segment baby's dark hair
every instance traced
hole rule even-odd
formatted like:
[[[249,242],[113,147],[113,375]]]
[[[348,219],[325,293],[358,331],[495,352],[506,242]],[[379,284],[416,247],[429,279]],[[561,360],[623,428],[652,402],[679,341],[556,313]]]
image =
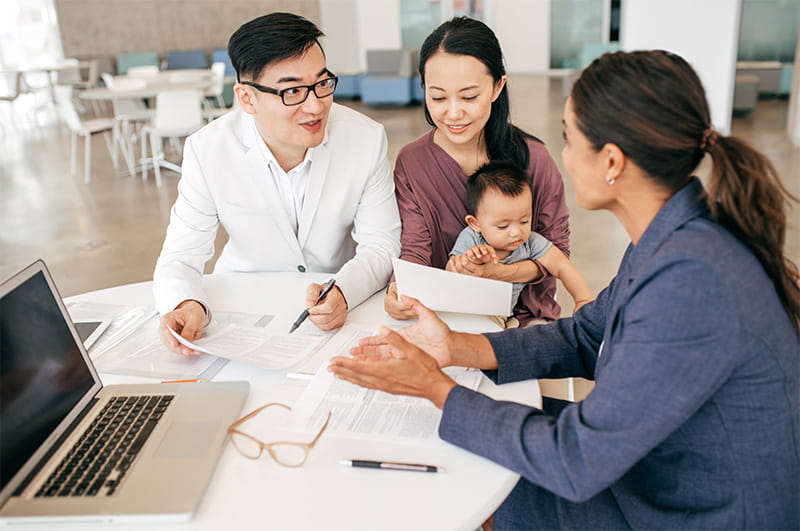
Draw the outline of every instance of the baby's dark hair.
[[[511,161],[500,160],[487,163],[470,176],[467,183],[467,213],[475,217],[477,207],[481,199],[487,190],[494,189],[506,196],[515,197],[521,194],[526,188],[530,188],[528,176],[520,167]]]

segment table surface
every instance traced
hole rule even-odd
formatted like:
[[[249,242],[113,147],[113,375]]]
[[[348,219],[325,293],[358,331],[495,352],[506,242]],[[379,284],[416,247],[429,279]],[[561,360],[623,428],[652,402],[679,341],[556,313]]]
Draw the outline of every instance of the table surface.
[[[184,525],[163,525],[163,529],[232,529],[257,527],[265,529],[437,529],[475,529],[497,508],[517,482],[518,475],[496,464],[444,442],[428,445],[403,444],[323,436],[301,469],[292,469],[279,466],[265,455],[256,461],[245,459],[227,444],[208,489],[193,520]],[[274,315],[295,315],[302,311],[307,283],[327,281],[327,275],[310,273],[248,273],[205,276],[204,284],[213,310]],[[265,370],[230,361],[215,377],[213,381],[246,380],[252,385],[243,413],[273,400],[293,404],[309,382],[286,377],[286,371]],[[119,304],[152,306],[151,282],[144,282],[84,294],[68,299]],[[348,468],[340,465],[338,461],[356,457],[392,461],[429,463],[444,467],[445,472],[436,474]],[[539,406],[541,401],[537,382],[532,381],[496,386],[484,376],[479,390],[496,398],[513,400]],[[363,324],[375,329],[382,323],[391,326],[407,324],[392,320],[383,312],[383,293],[379,292],[349,313],[348,322]],[[456,330],[496,330],[498,326],[487,317],[445,313],[442,318]],[[146,382],[145,378],[103,374],[104,384]],[[152,530],[160,526],[147,525],[140,528]],[[139,527],[126,525],[125,530]]]
[[[91,100],[111,100],[122,99],[151,98],[162,92],[173,90],[197,89],[202,90],[208,89],[213,83],[213,76],[210,69],[182,69],[160,71],[151,75],[133,77],[126,75],[115,76],[114,81],[141,80],[145,82],[145,86],[138,88],[92,88],[80,92],[78,97]]]

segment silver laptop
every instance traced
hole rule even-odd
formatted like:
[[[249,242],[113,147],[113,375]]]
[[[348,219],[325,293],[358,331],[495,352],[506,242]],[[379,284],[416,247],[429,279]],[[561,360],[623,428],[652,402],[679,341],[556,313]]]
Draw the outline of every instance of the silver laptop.
[[[176,522],[190,519],[204,493],[225,442],[227,426],[239,416],[249,390],[248,382],[169,384],[139,384],[103,386],[42,260],[36,262],[0,285],[0,525],[89,521],[107,522]]]

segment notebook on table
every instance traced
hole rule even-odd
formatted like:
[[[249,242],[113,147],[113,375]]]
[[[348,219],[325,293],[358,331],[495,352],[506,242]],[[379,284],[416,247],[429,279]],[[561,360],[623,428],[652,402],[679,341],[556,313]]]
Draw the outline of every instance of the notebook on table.
[[[44,263],[39,260],[0,285],[0,525],[69,522],[169,522],[189,520],[201,500],[225,442],[227,426],[238,418],[249,390],[248,382],[173,384],[134,384],[103,386],[89,356]]]

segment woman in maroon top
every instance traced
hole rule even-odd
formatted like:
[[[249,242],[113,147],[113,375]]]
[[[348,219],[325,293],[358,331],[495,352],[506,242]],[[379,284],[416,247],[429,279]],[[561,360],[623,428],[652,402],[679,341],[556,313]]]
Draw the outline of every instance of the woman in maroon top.
[[[466,223],[466,183],[469,175],[491,160],[510,160],[528,171],[533,192],[532,229],[544,236],[569,256],[568,210],[565,203],[562,178],[546,148],[539,140],[511,124],[509,117],[509,100],[501,48],[494,33],[483,22],[460,16],[442,24],[424,41],[420,53],[420,73],[425,89],[425,117],[434,129],[404,147],[399,154],[395,166],[396,194],[402,222],[401,258],[416,263],[441,268],[448,266],[449,251]],[[486,264],[479,266],[452,260],[449,269],[463,273],[512,282],[528,282],[513,312],[523,325],[535,319],[551,320],[560,317],[560,308],[554,299],[556,283],[535,261],[527,260],[513,264]],[[392,281],[385,300],[385,309],[393,318],[404,319],[414,317],[409,309],[398,301],[396,286]]]

